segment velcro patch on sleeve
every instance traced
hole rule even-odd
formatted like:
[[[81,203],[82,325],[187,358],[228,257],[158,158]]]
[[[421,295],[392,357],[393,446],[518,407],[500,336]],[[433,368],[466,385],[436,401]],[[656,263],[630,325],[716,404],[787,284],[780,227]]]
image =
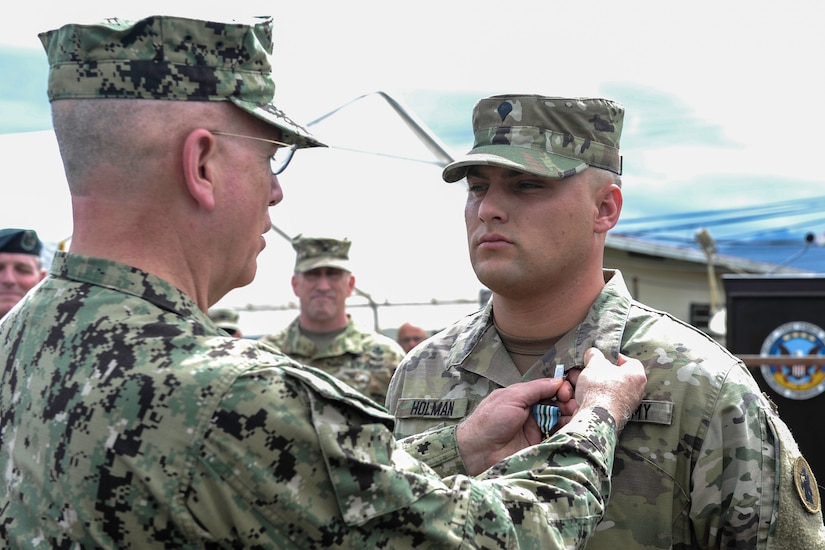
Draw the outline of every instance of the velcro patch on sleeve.
[[[644,400],[633,414],[629,421],[632,422],[653,423],[654,424],[671,425],[672,421],[674,404],[671,402],[666,401]]]
[[[804,457],[800,456],[794,461],[793,470],[793,474],[795,486],[803,505],[808,512],[814,514],[820,511],[820,496],[816,480],[810,467]]]

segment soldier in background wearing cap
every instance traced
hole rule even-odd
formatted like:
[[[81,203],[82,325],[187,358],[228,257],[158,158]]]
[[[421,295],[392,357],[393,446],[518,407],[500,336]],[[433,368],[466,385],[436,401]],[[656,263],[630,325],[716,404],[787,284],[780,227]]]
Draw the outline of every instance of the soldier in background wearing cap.
[[[625,425],[621,407],[636,407],[645,379],[640,363],[630,360],[617,367],[597,356],[589,388],[576,388],[586,405],[560,433],[544,441],[529,413],[532,403],[557,395],[561,381],[543,380],[511,387],[490,397],[464,424],[398,443],[391,435],[392,417],[379,405],[328,374],[299,364],[258,341],[230,337],[210,320],[206,311],[230,290],[251,282],[270,227],[269,209],[284,197],[277,176],[285,166],[276,155],[321,143],[272,104],[275,86],[270,67],[272,19],[258,17],[247,25],[155,15],[132,23],[114,19],[91,25],[70,24],[40,35],[50,64],[48,89],[56,134],[71,195],[74,229],[69,251],[57,252],[48,275],[0,324],[0,545],[4,548],[367,548],[450,547],[469,543],[489,548],[576,546],[591,533],[604,508],[617,432]],[[442,462],[458,464],[471,474],[440,478],[431,470]],[[628,395],[619,407],[608,397],[617,385]]]
[[[532,95],[499,95],[481,99],[473,109],[474,147],[468,154],[445,167],[442,178],[449,183],[466,178],[468,190],[464,215],[471,263],[480,281],[493,292],[486,306],[436,335],[408,355],[397,370],[390,387],[386,406],[397,418],[395,433],[401,437],[458,422],[492,391],[517,382],[555,375],[559,365],[574,386],[585,351],[593,345],[613,361],[622,355],[638,358],[646,367],[648,381],[644,399],[620,437],[614,468],[614,490],[604,519],[587,549],[752,548],[780,547],[825,548],[818,490],[814,479],[791,434],[742,362],[697,329],[633,300],[619,271],[602,268],[606,233],[617,224],[622,207],[620,139],[624,110],[622,105],[606,99],[545,97]]]
[[[25,295],[32,288],[46,276],[46,272],[42,267],[40,255],[42,251],[42,244],[35,231],[27,229],[12,228],[0,229],[0,318],[4,317]]]
[[[355,277],[351,271],[349,253],[351,241],[328,238],[313,238],[298,236],[291,242],[297,257],[291,281],[293,292],[299,298],[300,308],[299,316],[280,332],[262,337],[261,340],[296,360],[320,369],[347,383],[383,405],[391,377],[404,354],[403,349],[391,338],[356,325],[346,309],[346,301],[355,288]]]
[[[232,336],[238,338],[242,338],[242,332],[239,326],[239,320],[240,316],[238,312],[234,310],[225,308],[213,308],[208,311],[208,315],[218,328],[223,329]]]

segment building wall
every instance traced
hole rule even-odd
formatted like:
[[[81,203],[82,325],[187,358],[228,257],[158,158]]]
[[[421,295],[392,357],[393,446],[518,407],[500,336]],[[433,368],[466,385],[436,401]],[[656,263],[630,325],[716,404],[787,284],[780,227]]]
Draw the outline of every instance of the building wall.
[[[710,290],[706,264],[651,255],[632,253],[613,248],[606,248],[604,262],[605,268],[620,269],[633,297],[642,303],[667,312],[686,322],[691,323],[691,304],[710,304]],[[439,330],[463,316],[471,313],[480,307],[480,302],[471,300],[457,300],[452,302],[412,304],[380,304],[377,311],[379,330],[393,337],[396,328],[404,322],[409,321],[430,331]],[[283,308],[277,311],[269,309],[242,312],[241,317],[248,334],[255,335],[272,332],[284,327],[298,315],[297,305],[291,308]],[[376,315],[362,298],[354,297],[348,303],[348,310],[356,321],[367,327],[374,327]],[[725,301],[721,275],[731,271],[716,267],[717,292],[717,307],[724,307]],[[478,283],[478,292],[483,287]]]
[[[637,254],[607,247],[604,257],[605,268],[619,269],[622,273],[633,297],[639,301],[655,308],[666,311],[686,322],[691,322],[691,303],[702,304],[711,304],[711,294],[707,266],[700,263]],[[717,289],[716,298],[716,307],[723,307],[725,303],[721,278],[723,272],[716,267],[715,276]]]

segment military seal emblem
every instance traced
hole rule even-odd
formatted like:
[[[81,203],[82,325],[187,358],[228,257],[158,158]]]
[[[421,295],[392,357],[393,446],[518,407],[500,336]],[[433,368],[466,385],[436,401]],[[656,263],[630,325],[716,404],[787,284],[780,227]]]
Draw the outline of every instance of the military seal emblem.
[[[802,356],[823,355],[823,365],[812,365],[794,364],[792,360],[786,360],[784,364],[764,364],[760,366],[761,373],[768,385],[781,396],[796,400],[803,400],[813,398],[825,391],[825,340],[825,331],[816,325],[808,322],[792,322],[779,325],[765,340],[761,349],[761,355],[766,356],[780,355],[787,356]]]

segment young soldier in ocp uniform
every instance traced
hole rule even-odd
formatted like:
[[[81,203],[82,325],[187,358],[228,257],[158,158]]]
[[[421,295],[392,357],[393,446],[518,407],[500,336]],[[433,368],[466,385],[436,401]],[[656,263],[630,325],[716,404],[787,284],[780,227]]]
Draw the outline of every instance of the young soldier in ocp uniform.
[[[825,538],[817,484],[792,435],[743,363],[706,335],[669,315],[633,300],[620,272],[602,267],[606,233],[618,222],[622,206],[620,138],[624,113],[623,105],[602,98],[570,98],[506,94],[481,99],[473,109],[474,146],[467,155],[445,167],[442,178],[449,183],[465,179],[468,187],[465,215],[470,260],[480,281],[493,292],[485,308],[453,324],[411,352],[399,366],[390,385],[386,406],[397,418],[395,433],[400,437],[460,422],[491,391],[521,381],[551,376],[560,363],[568,373],[582,362],[585,349],[596,347],[613,360],[623,354],[643,361],[648,377],[644,401],[621,436],[614,469],[615,488],[605,516],[587,549],[778,548],[824,548]]]

